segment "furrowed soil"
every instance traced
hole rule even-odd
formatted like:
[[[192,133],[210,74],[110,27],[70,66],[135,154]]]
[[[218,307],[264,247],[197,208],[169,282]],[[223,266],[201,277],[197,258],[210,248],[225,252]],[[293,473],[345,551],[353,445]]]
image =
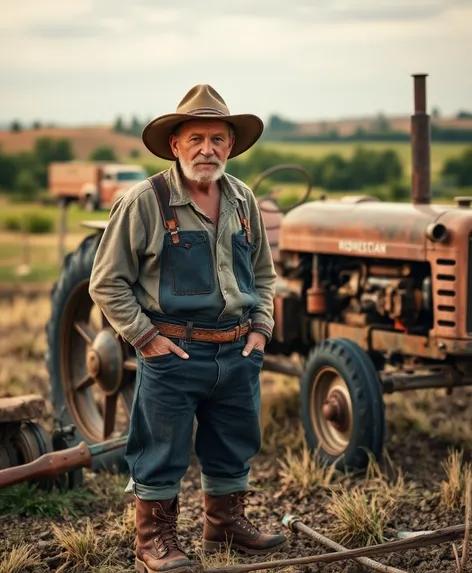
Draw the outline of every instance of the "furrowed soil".
[[[284,531],[281,520],[285,514],[295,515],[311,528],[351,548],[396,539],[398,531],[431,530],[464,523],[464,474],[471,442],[472,391],[461,389],[448,396],[442,391],[412,392],[385,397],[387,418],[386,459],[363,475],[332,475],[316,461],[316,456],[303,456],[303,443],[297,411],[297,381],[264,372],[262,383],[263,397],[262,420],[264,443],[263,451],[253,460],[251,485],[253,489],[247,515],[265,531]],[[65,493],[36,491],[26,484],[0,490],[0,573],[64,571],[128,572],[134,570],[134,507],[132,498],[122,492],[129,476],[85,473],[83,487]],[[31,292],[27,295],[2,293],[0,307],[0,397],[35,392],[48,398],[49,385],[44,359],[46,347],[44,328],[49,315],[48,294]],[[305,537],[286,531],[290,544],[288,549],[269,557],[247,557],[228,553],[213,558],[203,557],[199,551],[202,528],[202,500],[197,462],[194,458],[182,485],[179,531],[184,548],[193,555],[204,560],[205,567],[329,553],[333,551]],[[455,571],[455,558],[452,543],[374,558],[381,563],[407,571],[426,573]],[[321,566],[303,566],[299,570],[352,573],[363,570],[361,565],[351,561]],[[454,452],[466,451],[462,459],[456,459],[457,476],[447,473],[444,465]],[[52,429],[52,411],[48,402],[48,410],[41,422],[48,430]],[[22,547],[29,549],[29,561],[21,558],[17,550]],[[342,514],[358,520],[349,528],[341,518]],[[462,538],[455,543],[460,558],[462,552]]]

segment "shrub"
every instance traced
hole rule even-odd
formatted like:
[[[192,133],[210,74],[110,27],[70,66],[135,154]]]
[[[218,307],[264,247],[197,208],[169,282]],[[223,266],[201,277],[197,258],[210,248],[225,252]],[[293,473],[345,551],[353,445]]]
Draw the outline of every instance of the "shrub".
[[[34,212],[27,214],[24,218],[24,230],[30,233],[34,234],[38,234],[52,232],[55,226],[52,218],[40,213]]]
[[[21,230],[22,227],[20,218],[15,216],[7,216],[3,221],[3,228],[8,231],[17,231]]]
[[[54,231],[55,226],[54,221],[52,218],[41,213],[35,212],[31,212],[20,216],[11,215],[3,218],[2,227],[8,231],[21,231],[36,234],[48,233]]]

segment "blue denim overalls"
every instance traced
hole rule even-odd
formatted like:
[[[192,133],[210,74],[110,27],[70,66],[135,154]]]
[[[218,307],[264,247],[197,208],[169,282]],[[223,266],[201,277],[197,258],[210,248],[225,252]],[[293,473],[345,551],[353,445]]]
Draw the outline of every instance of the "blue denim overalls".
[[[176,212],[169,205],[169,192],[163,178],[155,175],[151,180],[158,200],[161,216],[167,230],[162,249],[159,300],[163,315],[150,315],[151,319],[187,326],[188,336],[172,340],[187,352],[191,358],[185,360],[173,353],[145,359],[137,352],[138,364],[135,393],[126,452],[131,478],[127,490],[146,500],[170,499],[180,492],[180,483],[189,465],[195,416],[198,423],[195,438],[195,452],[201,465],[203,491],[213,495],[221,495],[247,489],[250,459],[259,451],[261,444],[259,419],[260,407],[260,375],[264,353],[254,349],[247,358],[241,354],[247,340],[245,336],[236,341],[224,343],[192,341],[190,335],[192,327],[227,329],[246,322],[251,309],[258,301],[251,256],[254,248],[248,224],[240,206],[238,210],[242,229],[232,235],[233,272],[240,291],[246,295],[248,306],[244,316],[231,319],[217,320],[224,301],[218,287],[207,230],[179,230]]]

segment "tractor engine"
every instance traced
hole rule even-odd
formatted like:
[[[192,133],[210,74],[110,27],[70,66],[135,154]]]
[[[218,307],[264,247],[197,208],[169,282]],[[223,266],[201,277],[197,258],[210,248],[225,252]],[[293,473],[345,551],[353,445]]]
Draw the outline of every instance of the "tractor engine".
[[[398,330],[420,332],[432,327],[431,298],[431,279],[428,265],[388,263],[384,261],[370,261],[366,259],[354,260],[344,257],[327,258],[319,255],[317,263],[320,283],[326,295],[325,312],[328,320],[358,326],[364,326],[374,324],[388,325]],[[316,292],[308,291],[307,308],[309,313],[317,314],[316,305],[320,298]]]

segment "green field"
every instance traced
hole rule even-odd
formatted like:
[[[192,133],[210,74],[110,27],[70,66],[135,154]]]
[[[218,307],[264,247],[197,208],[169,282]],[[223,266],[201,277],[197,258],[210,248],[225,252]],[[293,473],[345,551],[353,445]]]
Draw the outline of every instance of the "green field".
[[[265,142],[260,144],[261,147],[274,150],[283,153],[293,153],[305,156],[310,156],[316,159],[332,153],[339,154],[346,158],[351,157],[358,146],[377,151],[392,150],[396,151],[404,165],[406,174],[411,174],[411,147],[409,143],[405,142],[368,142],[364,143],[356,142],[322,143],[283,143],[275,142],[273,143]],[[440,171],[445,161],[450,158],[459,156],[466,148],[471,147],[471,144],[459,143],[431,143],[431,173],[436,176]]]

